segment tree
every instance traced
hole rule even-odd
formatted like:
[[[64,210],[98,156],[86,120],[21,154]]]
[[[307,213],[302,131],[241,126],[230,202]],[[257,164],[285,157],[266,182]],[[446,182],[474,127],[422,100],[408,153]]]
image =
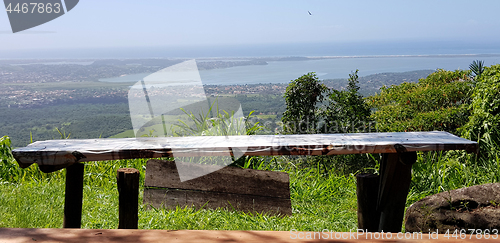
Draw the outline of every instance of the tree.
[[[318,116],[319,112],[319,108],[317,104],[322,102],[324,98],[324,94],[328,89],[317,77],[313,71],[292,81],[287,87],[284,95],[286,104],[286,110],[283,115],[282,119],[284,132],[290,134],[295,134],[316,133],[316,128],[319,118]]]
[[[342,132],[340,133],[357,132],[368,132],[371,130],[369,120],[370,122],[370,109],[359,92],[358,70],[357,70],[349,75],[347,89],[343,91],[332,89],[328,97],[329,99],[329,105],[322,111],[324,119],[323,124],[322,128],[324,133],[335,133]]]
[[[349,76],[349,82],[346,90],[340,91],[334,89],[330,90],[318,79],[314,73],[309,73],[291,82],[287,88],[285,94],[285,98],[287,107],[282,120],[285,125],[284,128],[286,133],[335,133],[360,132],[367,131],[366,127],[370,118],[370,110],[359,93],[358,69]],[[340,174],[354,173],[361,170],[374,167],[374,161],[369,159],[365,155],[355,154],[349,155],[327,156],[315,156],[297,164],[303,166],[313,166],[320,164],[325,174],[329,174],[333,171]],[[323,104],[324,98],[323,92],[327,94],[326,104]]]

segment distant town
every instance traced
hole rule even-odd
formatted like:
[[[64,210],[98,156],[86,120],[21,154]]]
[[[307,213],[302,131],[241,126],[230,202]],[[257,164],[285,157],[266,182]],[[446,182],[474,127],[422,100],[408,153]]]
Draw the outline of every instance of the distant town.
[[[26,108],[68,102],[77,102],[92,99],[123,101],[127,99],[128,90],[133,83],[119,83],[99,82],[100,79],[111,78],[140,73],[152,73],[169,66],[179,63],[182,59],[160,59],[88,60],[0,60],[0,107],[6,107]],[[208,96],[245,95],[257,94],[266,95],[283,95],[286,89],[287,84],[240,84],[236,85],[204,85],[205,93]],[[414,82],[430,73],[430,70],[404,73],[373,75],[360,78],[360,85],[365,94],[372,94],[385,84],[397,84],[404,81]],[[264,58],[225,60],[209,59],[198,61],[197,65],[200,70],[223,68],[246,65],[266,65],[268,61],[292,61],[308,59],[300,57],[290,57],[286,58]],[[325,80],[325,84],[331,88],[340,89],[345,88],[346,80]],[[164,95],[184,93],[189,95],[187,90],[177,90],[173,89],[168,91],[163,89]]]
[[[0,106],[6,107],[26,108],[65,102],[74,102],[91,99],[123,100],[127,98],[128,90],[133,83],[113,83],[99,82],[100,79],[118,77],[126,75],[141,73],[153,73],[165,67],[178,63],[183,60],[155,59],[132,59],[128,60],[57,60],[58,64],[52,64],[55,60],[14,60],[10,61],[4,60],[0,61]],[[232,95],[241,94],[283,94],[287,84],[253,84],[251,85],[205,85],[205,94],[209,96]],[[224,68],[245,65],[267,65],[264,60],[239,60],[233,61],[205,60],[198,63],[199,69],[207,69]],[[74,63],[91,63],[83,65]],[[174,89],[169,92],[179,92]]]

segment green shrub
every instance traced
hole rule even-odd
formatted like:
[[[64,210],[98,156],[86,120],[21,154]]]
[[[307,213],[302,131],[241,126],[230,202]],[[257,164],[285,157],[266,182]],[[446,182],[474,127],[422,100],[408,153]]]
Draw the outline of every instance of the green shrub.
[[[12,154],[11,147],[11,142],[9,136],[3,136],[0,140],[0,181],[4,181],[12,183],[23,183],[25,182],[30,183],[35,182],[35,183],[39,182],[43,180],[49,180],[55,178],[63,178],[64,175],[62,170],[56,172],[50,173],[44,173],[39,170],[38,165],[34,164],[27,168],[23,169],[19,167]]]
[[[11,178],[17,169],[17,165],[13,164],[13,157],[11,151],[11,141],[9,137],[8,136],[4,136],[0,138],[0,179],[7,180]]]
[[[481,154],[484,156],[491,157],[490,159],[494,159],[499,154],[500,136],[500,65],[495,65],[490,67],[486,67],[481,76],[477,77],[471,103],[468,107],[471,112],[468,122],[459,130],[464,138],[479,142],[481,150]]]
[[[473,90],[473,82],[469,77],[470,71],[458,70],[454,71],[438,70],[424,79],[420,79],[418,83],[405,83],[395,86],[381,88],[381,93],[367,98],[368,102],[375,111],[372,116],[376,123],[377,130],[384,132],[423,131],[430,131],[434,130],[447,131],[451,133],[458,134],[457,129],[466,123],[470,113],[468,108],[471,101],[470,96]]]

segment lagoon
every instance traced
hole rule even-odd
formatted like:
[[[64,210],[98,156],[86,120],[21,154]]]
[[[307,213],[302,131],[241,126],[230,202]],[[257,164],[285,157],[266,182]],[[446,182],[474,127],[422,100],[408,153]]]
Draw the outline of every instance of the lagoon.
[[[311,57],[307,60],[293,61],[271,61],[266,65],[256,65],[240,66],[218,69],[200,70],[200,76],[204,85],[224,85],[247,84],[272,83],[286,83],[301,76],[309,72],[315,72],[320,79],[331,79],[348,78],[348,74],[359,68],[359,76],[365,76],[378,73],[397,72],[402,72],[418,70],[433,70],[440,69],[453,70],[460,69],[464,70],[469,68],[470,63],[475,60],[484,60],[486,66],[500,63],[500,54],[489,54],[487,55],[426,55],[396,56],[392,55],[388,56],[355,56],[324,58],[318,58]],[[118,77],[99,80],[106,82],[137,82],[149,74],[142,73]]]

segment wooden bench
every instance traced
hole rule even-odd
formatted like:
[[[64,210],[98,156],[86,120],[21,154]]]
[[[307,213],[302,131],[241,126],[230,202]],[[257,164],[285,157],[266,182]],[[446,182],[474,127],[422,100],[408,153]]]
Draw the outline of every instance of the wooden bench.
[[[36,162],[42,171],[49,172],[67,168],[65,211],[64,227],[80,227],[81,221],[81,208],[83,185],[83,166],[81,162],[125,159],[173,157],[173,150],[176,156],[215,156],[231,154],[235,151],[245,151],[245,155],[254,156],[295,155],[328,155],[370,153],[379,153],[383,155],[381,164],[378,190],[376,199],[373,203],[376,207],[376,217],[380,218],[378,226],[378,231],[397,232],[401,230],[406,200],[411,180],[411,167],[416,161],[416,151],[427,151],[465,150],[469,152],[478,152],[478,144],[445,132],[376,133],[326,134],[292,135],[266,135],[215,137],[208,136],[198,137],[128,138],[118,139],[90,139],[54,140],[35,142],[26,147],[13,150],[13,155],[23,169]]]

